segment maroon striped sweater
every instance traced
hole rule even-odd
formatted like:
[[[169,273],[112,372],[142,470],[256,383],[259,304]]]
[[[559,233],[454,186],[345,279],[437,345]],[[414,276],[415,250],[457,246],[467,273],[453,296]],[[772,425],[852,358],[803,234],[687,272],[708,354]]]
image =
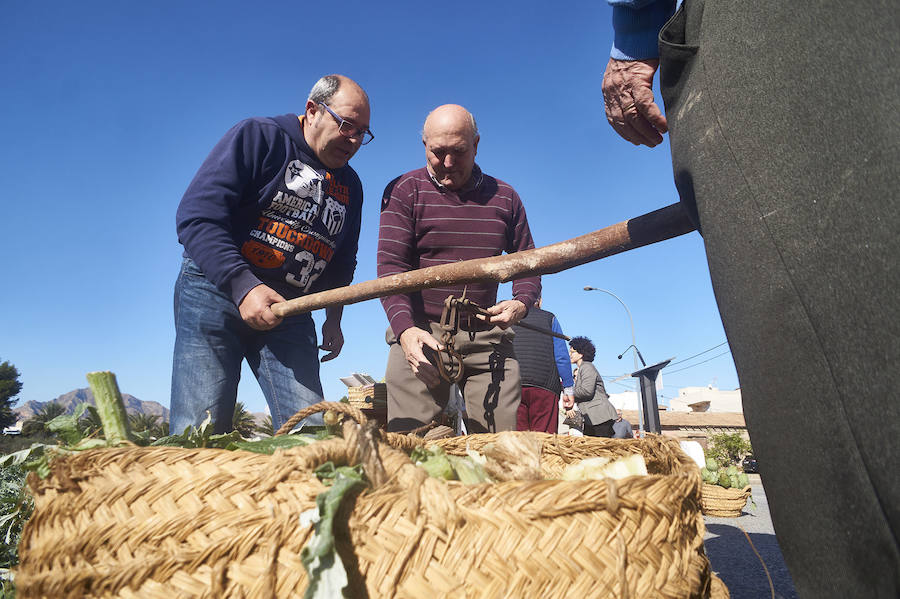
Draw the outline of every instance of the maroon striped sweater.
[[[425,167],[398,177],[386,186],[382,202],[377,259],[377,273],[380,277],[456,261],[495,256],[533,248],[534,244],[529,230],[524,207],[517,193],[506,183],[482,173],[476,164],[470,183],[463,189],[456,192],[445,189],[434,182]],[[408,327],[417,326],[428,330],[428,321],[439,322],[445,298],[450,295],[462,296],[465,284],[425,290],[409,294],[385,297],[381,300],[394,334],[398,337]],[[512,281],[513,298],[522,301],[529,309],[539,296],[541,288],[540,276]],[[467,297],[485,308],[496,304],[497,283],[478,284],[467,285]]]

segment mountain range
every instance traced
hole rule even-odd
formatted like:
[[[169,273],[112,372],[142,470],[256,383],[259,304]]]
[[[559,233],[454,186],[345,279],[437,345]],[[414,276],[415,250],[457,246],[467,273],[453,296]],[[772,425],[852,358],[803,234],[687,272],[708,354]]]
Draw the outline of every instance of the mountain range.
[[[43,409],[47,404],[55,402],[63,406],[66,414],[72,414],[77,406],[85,402],[96,406],[91,388],[83,388],[71,391],[58,397],[54,400],[43,402],[32,400],[11,409],[17,416],[17,421],[23,421],[32,417]],[[127,393],[121,393],[127,413],[139,413],[160,416],[160,421],[165,422],[169,421],[170,410],[158,402],[152,401],[143,401]],[[267,417],[265,412],[250,412],[258,424],[262,424]]]
[[[67,414],[71,414],[79,404],[87,402],[91,405],[96,405],[94,399],[92,391],[88,388],[82,388],[66,393],[51,401],[43,402],[31,400],[11,410],[17,414],[19,420],[25,420],[32,417],[43,409],[47,404],[55,402],[63,406]],[[169,421],[169,409],[154,401],[142,401],[129,394],[121,393],[127,412],[160,416],[162,421]]]

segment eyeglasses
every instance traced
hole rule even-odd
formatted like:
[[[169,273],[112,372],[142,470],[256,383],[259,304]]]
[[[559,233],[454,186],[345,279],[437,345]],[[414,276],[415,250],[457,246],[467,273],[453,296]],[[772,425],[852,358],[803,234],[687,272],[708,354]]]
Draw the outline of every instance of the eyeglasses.
[[[334,112],[328,105],[323,102],[319,102],[335,120],[339,125],[339,131],[342,136],[350,138],[354,137],[361,140],[361,145],[366,145],[374,139],[374,136],[368,128],[359,127],[344,119]]]

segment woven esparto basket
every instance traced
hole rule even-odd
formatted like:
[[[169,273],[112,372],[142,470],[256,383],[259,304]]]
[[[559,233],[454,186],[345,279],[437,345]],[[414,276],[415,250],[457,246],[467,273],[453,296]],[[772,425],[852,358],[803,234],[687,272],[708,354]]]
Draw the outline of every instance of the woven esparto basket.
[[[386,427],[387,417],[387,392],[385,383],[376,383],[372,385],[353,387],[348,388],[347,398],[350,405],[359,409],[366,415],[369,420],[374,420],[382,427]]]
[[[742,489],[729,488],[703,483],[701,493],[702,513],[709,516],[720,517],[739,517],[751,494],[751,487],[747,486]]]
[[[536,434],[543,444],[541,464],[547,475],[558,474],[565,464],[596,455],[644,454],[651,475],[617,481],[519,481],[473,485],[431,479],[403,453],[423,441],[375,431],[358,410],[345,404],[321,403],[294,416],[298,421],[315,412],[330,408],[353,417],[344,423],[344,437],[267,455],[225,450],[133,447],[90,451],[55,460],[48,479],[30,478],[36,508],[21,538],[16,584],[19,599],[46,597],[173,599],[184,597],[288,598],[302,596],[308,579],[299,554],[313,531],[297,517],[315,505],[315,496],[325,489],[312,472],[320,463],[363,464],[373,488],[359,496],[350,508],[346,529],[338,531],[337,546],[348,569],[354,597],[539,597],[543,598],[588,597],[652,598],[728,597],[727,589],[711,572],[703,547],[699,470],[674,441],[655,437],[639,440],[612,440]],[[480,447],[497,437],[490,434],[440,441],[449,454]]]
[[[372,385],[349,387],[347,397],[350,404],[356,407],[361,408],[383,405],[387,402],[386,383],[376,383]]]

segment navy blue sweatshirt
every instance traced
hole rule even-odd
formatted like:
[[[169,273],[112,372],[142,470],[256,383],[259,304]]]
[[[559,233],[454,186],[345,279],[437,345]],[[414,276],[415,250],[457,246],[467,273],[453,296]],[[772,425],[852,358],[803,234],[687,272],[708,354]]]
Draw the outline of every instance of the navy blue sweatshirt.
[[[251,118],[238,123],[219,141],[201,166],[182,198],[176,216],[178,239],[185,248],[185,254],[195,261],[208,279],[238,304],[251,289],[262,282],[288,299],[312,292],[350,284],[355,270],[362,202],[362,187],[357,175],[350,166],[332,170],[321,164],[304,140],[300,121],[295,114],[270,118]]]

